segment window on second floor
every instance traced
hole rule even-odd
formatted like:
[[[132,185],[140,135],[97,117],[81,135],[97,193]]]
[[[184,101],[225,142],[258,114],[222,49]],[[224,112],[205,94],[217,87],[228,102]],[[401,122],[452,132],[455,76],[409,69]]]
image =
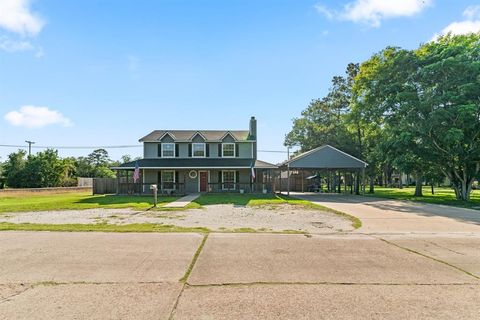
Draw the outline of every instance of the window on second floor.
[[[175,157],[175,143],[162,143],[162,157],[166,158],[170,158]]]
[[[223,143],[222,146],[222,157],[235,157],[235,143]]]
[[[192,156],[195,157],[205,157],[206,155],[206,147],[205,143],[193,143],[192,146]]]

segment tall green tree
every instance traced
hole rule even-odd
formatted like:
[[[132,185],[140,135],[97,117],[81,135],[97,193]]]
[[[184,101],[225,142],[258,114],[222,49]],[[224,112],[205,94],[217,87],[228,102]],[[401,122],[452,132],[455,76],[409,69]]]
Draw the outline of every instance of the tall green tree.
[[[64,176],[64,164],[58,155],[58,151],[56,150],[48,149],[44,151],[28,157],[26,163],[24,170],[25,177],[24,179],[25,187],[33,188],[54,187],[59,186]]]
[[[398,166],[410,164],[419,177],[430,165],[437,167],[449,178],[456,193],[457,199],[465,200],[469,199],[473,181],[480,171],[480,58],[479,33],[465,36],[445,36],[437,41],[428,43],[413,51],[404,50],[397,48],[387,48],[361,65],[354,87],[354,99],[365,122],[376,123],[384,130],[389,130],[389,136],[395,136],[396,146],[405,151],[394,159]]]
[[[4,174],[6,181],[7,186],[14,188],[20,188],[25,186],[24,178],[25,178],[26,155],[26,151],[22,150],[18,150],[18,152],[15,152],[8,155],[8,158],[4,165]]]

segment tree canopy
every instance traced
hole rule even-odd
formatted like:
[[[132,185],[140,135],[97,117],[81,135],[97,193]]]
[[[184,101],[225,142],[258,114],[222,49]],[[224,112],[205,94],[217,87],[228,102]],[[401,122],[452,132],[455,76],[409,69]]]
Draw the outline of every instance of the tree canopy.
[[[480,34],[456,36],[447,35],[413,50],[391,47],[386,48],[359,65],[349,64],[345,77],[335,77],[331,88],[325,98],[313,100],[299,119],[294,119],[293,128],[286,138],[285,144],[299,144],[303,151],[328,143],[363,159],[369,163],[368,172],[373,190],[373,181],[385,172],[397,171],[413,175],[417,182],[417,188],[426,178],[438,180],[439,172],[446,177],[455,191],[458,199],[469,200],[473,182],[479,176],[480,168]]]

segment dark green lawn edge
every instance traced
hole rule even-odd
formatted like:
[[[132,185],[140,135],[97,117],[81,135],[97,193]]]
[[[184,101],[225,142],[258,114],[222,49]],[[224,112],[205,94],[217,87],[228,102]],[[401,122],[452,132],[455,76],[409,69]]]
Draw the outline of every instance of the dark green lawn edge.
[[[208,238],[209,234],[207,232],[203,238],[201,243],[199,247],[197,249],[193,257],[191,262],[188,267],[184,275],[179,281],[185,283],[187,282],[188,278],[189,277],[204,246]]]
[[[34,231],[57,232],[100,232],[123,233],[208,233],[254,233],[277,234],[307,234],[309,232],[293,230],[287,230],[279,231],[255,229],[251,228],[241,228],[217,230],[213,231],[205,227],[183,227],[172,225],[168,225],[148,223],[121,225],[108,224],[104,223],[92,224],[45,224],[23,223],[18,223],[0,222],[0,232],[5,231]]]
[[[6,222],[2,222],[0,225],[0,231],[45,231],[68,232],[113,232],[124,233],[128,232],[149,233],[168,233],[172,232],[181,233],[207,233],[211,231],[207,228],[203,227],[183,227],[172,225],[155,224],[149,223],[136,224],[118,225],[102,223],[96,224],[45,224],[23,223],[18,224]]]
[[[432,204],[449,206],[463,208],[478,210],[480,211],[480,205],[477,201],[471,202],[453,199],[447,199],[439,197],[430,196],[420,197],[412,195],[398,195],[381,193],[379,190],[380,193],[366,193],[362,195],[364,196],[374,198],[388,199],[406,201],[414,202],[419,203]]]

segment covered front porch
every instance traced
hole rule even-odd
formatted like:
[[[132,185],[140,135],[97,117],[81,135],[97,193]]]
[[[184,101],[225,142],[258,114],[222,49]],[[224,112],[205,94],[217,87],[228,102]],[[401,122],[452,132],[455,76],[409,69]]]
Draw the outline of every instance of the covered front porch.
[[[194,168],[181,168],[177,167],[167,168],[146,168],[139,165],[140,177],[134,183],[134,167],[115,168],[117,175],[117,194],[138,194],[145,195],[152,194],[151,185],[157,185],[158,195],[181,195],[193,193],[222,193],[226,192],[251,193],[270,193],[274,191],[274,183],[273,174],[274,166],[257,160],[255,167],[246,167],[240,168],[236,167]]]

